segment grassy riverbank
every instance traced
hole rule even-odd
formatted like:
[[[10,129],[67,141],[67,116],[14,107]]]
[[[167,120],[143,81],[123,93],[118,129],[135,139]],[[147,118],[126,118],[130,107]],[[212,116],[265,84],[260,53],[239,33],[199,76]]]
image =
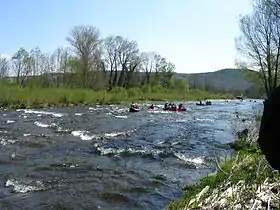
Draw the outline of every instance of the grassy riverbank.
[[[179,101],[183,101],[211,99],[226,99],[233,98],[233,95],[219,94],[215,94],[199,90],[190,90],[187,92],[181,92],[178,90],[169,90],[162,88],[151,88],[147,87],[130,89],[116,88],[110,91],[94,91],[89,89],[61,88],[49,88],[29,87],[25,88],[14,86],[4,85],[0,85],[1,90],[0,95],[0,107],[5,108],[37,108],[55,106],[77,106],[101,104],[116,104],[134,101],[134,102],[141,101],[171,101],[175,100]]]
[[[169,207],[170,210],[184,209],[256,209],[256,207],[264,207],[260,209],[267,209],[269,205],[270,208],[275,207],[279,210],[280,204],[279,196],[280,190],[280,177],[278,173],[269,166],[255,142],[257,134],[250,137],[252,138],[240,140],[234,143],[233,147],[237,152],[237,156],[223,164],[215,175],[206,177],[202,179],[195,185],[186,186],[186,192],[182,199],[171,203]]]

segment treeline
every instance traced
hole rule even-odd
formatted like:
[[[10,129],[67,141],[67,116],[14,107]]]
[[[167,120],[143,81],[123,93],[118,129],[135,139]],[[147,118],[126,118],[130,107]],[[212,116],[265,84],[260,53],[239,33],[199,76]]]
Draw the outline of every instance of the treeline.
[[[120,36],[110,36],[102,39],[99,31],[96,27],[85,25],[73,27],[66,39],[70,45],[67,47],[59,47],[52,53],[45,53],[41,51],[39,47],[29,50],[21,48],[10,58],[0,56],[0,78],[6,78],[12,75],[14,76],[9,78],[10,82],[15,83],[20,86],[55,87],[87,88],[95,90],[110,89],[114,87],[130,88],[142,86],[146,86],[150,87],[159,86],[167,89],[176,87],[184,91],[188,90],[188,85],[187,80],[171,79],[175,71],[175,65],[164,57],[155,52],[140,52],[137,42]]]
[[[236,41],[237,41],[237,49],[242,57],[242,59],[238,60],[237,65],[242,68],[258,71],[258,78],[254,78],[254,80],[259,82],[264,88],[268,97],[279,84],[280,50],[280,0],[252,0],[252,13],[242,16],[239,22],[241,34]]]

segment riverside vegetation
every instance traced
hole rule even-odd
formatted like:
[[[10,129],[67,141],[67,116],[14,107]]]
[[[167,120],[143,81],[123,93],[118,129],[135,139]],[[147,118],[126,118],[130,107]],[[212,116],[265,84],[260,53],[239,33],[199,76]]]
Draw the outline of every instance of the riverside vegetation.
[[[258,129],[250,129],[247,138],[242,138],[232,144],[233,149],[235,149],[237,153],[235,157],[227,161],[220,166],[218,164],[218,171],[213,175],[205,177],[195,184],[186,186],[185,189],[186,191],[182,199],[171,203],[169,207],[170,210],[181,209],[261,209],[280,208],[280,174],[272,168],[270,166],[265,159],[258,146],[256,141],[258,137]],[[259,120],[260,116],[256,119]]]
[[[231,98],[232,96],[228,94],[221,95],[203,91],[189,88],[187,79],[177,79],[173,77],[176,68],[174,64],[155,52],[140,52],[136,41],[127,39],[120,36],[110,36],[102,39],[97,28],[89,25],[75,26],[66,38],[70,47],[60,47],[52,53],[43,53],[38,46],[29,51],[21,47],[12,57],[0,56],[0,77],[1,81],[0,106],[6,108],[44,107],[51,106],[84,105],[118,103],[145,100],[153,101],[166,100],[199,100],[215,98]]]
[[[170,101],[175,100],[184,101],[195,100],[212,99],[231,98],[231,95],[211,93],[199,90],[189,90],[187,93],[170,89],[166,89],[161,87],[156,87],[152,88],[148,87],[124,89],[125,88],[114,88],[110,91],[102,90],[97,91],[88,89],[76,88],[55,88],[51,87],[47,88],[42,88],[10,86],[5,85],[1,86],[0,101],[0,107],[5,108],[38,108],[58,106],[77,106],[101,104],[116,104],[134,101]],[[154,88],[161,88],[159,90]]]

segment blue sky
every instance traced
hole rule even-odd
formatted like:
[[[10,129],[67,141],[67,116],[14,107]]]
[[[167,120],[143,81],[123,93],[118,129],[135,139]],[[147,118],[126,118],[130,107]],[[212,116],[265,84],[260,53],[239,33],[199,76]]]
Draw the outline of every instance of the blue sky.
[[[214,71],[223,68],[234,67],[234,61],[237,53],[235,47],[234,38],[239,35],[238,22],[238,15],[250,12],[251,8],[248,0],[206,0],[202,1],[194,0],[56,0],[23,0],[15,1],[3,0],[1,3],[1,14],[0,53],[8,55],[12,55],[15,52],[22,46],[28,49],[38,46],[45,52],[50,52],[61,46],[67,45],[65,38],[73,26],[84,24],[90,24],[96,26],[100,31],[103,37],[110,35],[118,35],[138,41],[140,50],[145,51],[156,51],[171,61],[176,64],[176,71],[189,73]]]

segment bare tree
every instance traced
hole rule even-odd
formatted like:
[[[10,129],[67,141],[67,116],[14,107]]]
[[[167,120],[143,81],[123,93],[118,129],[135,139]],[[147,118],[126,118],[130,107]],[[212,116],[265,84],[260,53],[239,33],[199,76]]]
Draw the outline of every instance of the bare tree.
[[[129,88],[140,85],[138,83],[139,80],[138,79],[139,76],[138,73],[140,72],[142,61],[141,56],[137,53],[132,56],[129,62],[128,67],[126,74],[126,78],[124,87]]]
[[[38,46],[28,52],[25,48],[21,48],[15,53],[10,62],[10,66],[16,75],[16,81],[18,85],[24,85],[28,84],[31,87],[39,86],[44,87],[52,86],[57,87],[64,85],[81,88],[91,88],[95,90],[116,86],[128,88],[134,87],[143,84],[160,84],[167,87],[173,74],[175,66],[171,63],[161,56],[153,52],[140,54],[136,41],[127,39],[120,36],[110,36],[105,39],[101,39],[98,29],[92,26],[83,25],[74,27],[66,38],[70,45],[72,52],[67,48],[60,47],[53,52],[43,53]],[[7,75],[9,65],[6,65],[7,60],[0,57],[0,78]],[[155,83],[150,81],[156,77]],[[109,77],[106,70],[109,70]],[[153,71],[156,76],[153,78]]]
[[[7,77],[8,77],[9,73],[9,61],[7,57],[0,55],[0,77],[1,79]]]
[[[108,82],[111,89],[113,82],[113,73],[117,74],[118,60],[118,38],[115,36],[109,36],[104,40],[103,45],[104,50],[103,51],[104,56],[106,65],[110,71],[109,78]]]
[[[126,82],[125,80],[127,75],[127,73],[129,70],[129,65],[131,65],[133,61],[134,62],[136,57],[138,56],[139,52],[138,46],[136,41],[130,41],[126,39],[120,39],[120,44],[118,48],[118,58],[121,69],[120,75],[118,81],[118,86],[120,87],[125,86]]]
[[[246,62],[246,68],[247,68],[261,72],[262,80],[266,90],[268,96],[277,86],[280,52],[280,25],[279,18],[272,12],[271,7],[267,0],[255,0],[253,6],[253,11],[251,15],[243,16],[240,20],[240,25],[241,35],[237,41],[237,48],[240,53],[245,56]]]
[[[100,52],[100,43],[101,43],[99,31],[98,29],[92,26],[77,26],[72,29],[72,30],[67,38],[67,40],[74,49],[75,52],[77,56],[81,61],[82,65],[81,73],[82,77],[82,83],[85,88],[87,84],[87,78],[89,75],[88,73],[95,70],[97,60],[99,60]]]
[[[142,68],[145,74],[142,81],[142,85],[146,84],[150,84],[150,80],[152,72],[154,72],[156,69],[156,65],[158,61],[157,57],[158,58],[159,56],[154,52],[145,52],[141,54],[142,60]]]
[[[58,74],[58,82],[64,86],[65,85],[70,82],[69,81],[69,75],[71,71],[70,60],[72,57],[68,49],[66,48],[60,47],[55,51],[56,59],[56,66],[57,64],[56,70]],[[67,80],[68,82],[66,82]]]
[[[278,19],[280,16],[280,0],[264,0],[263,3],[264,3],[266,7],[264,8],[265,10],[265,12],[271,13],[277,17]]]
[[[41,72],[42,67],[43,63],[42,65],[43,54],[40,49],[39,47],[36,47],[30,51],[30,56],[33,58],[34,62],[34,68],[32,72],[31,73],[32,76],[38,76]]]

